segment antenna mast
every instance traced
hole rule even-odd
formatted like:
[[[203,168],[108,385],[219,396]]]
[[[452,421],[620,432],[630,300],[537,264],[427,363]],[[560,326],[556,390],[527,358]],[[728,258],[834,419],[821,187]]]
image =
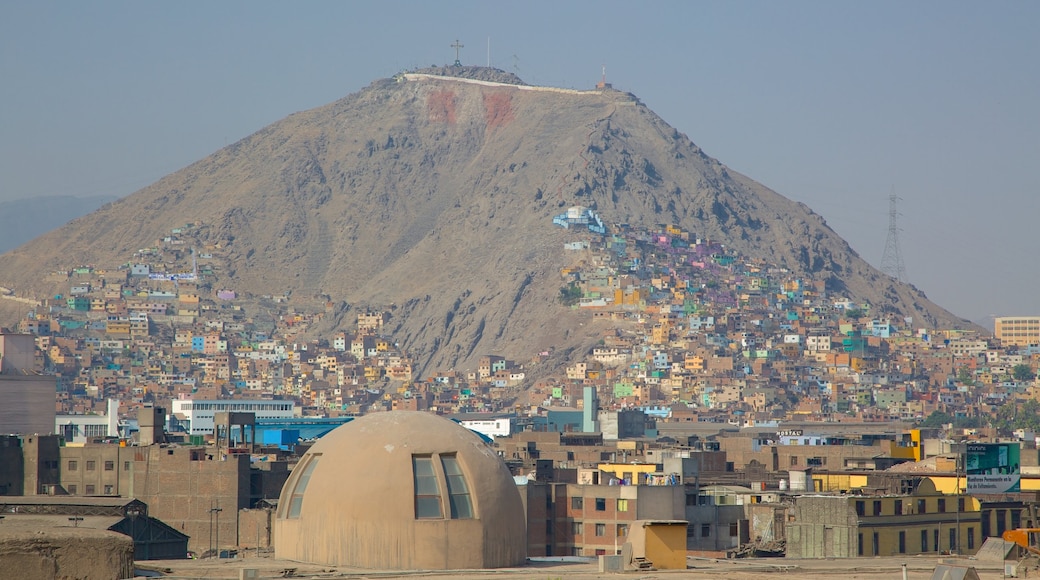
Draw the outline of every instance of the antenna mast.
[[[899,198],[895,195],[894,188],[889,197],[889,227],[881,263],[881,271],[900,282],[906,282],[906,273],[899,242],[899,228],[897,222],[898,215],[897,204]]]

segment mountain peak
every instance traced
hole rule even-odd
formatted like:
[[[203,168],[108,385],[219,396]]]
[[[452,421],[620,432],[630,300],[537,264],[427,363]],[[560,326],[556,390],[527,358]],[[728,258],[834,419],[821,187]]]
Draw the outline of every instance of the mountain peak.
[[[387,79],[329,105],[294,114],[127,197],[0,257],[0,284],[22,295],[46,296],[66,291],[67,282],[47,275],[88,263],[114,270],[188,222],[194,223],[190,243],[212,256],[206,285],[248,295],[293,295],[293,299],[372,306],[396,305],[389,329],[416,361],[417,370],[473,367],[481,355],[498,351],[520,357],[553,348],[563,353],[595,344],[604,323],[560,304],[561,271],[576,266],[582,255],[562,249],[576,234],[553,225],[553,218],[573,205],[591,208],[606,222],[648,227],[670,223],[700,238],[719,241],[735,251],[825,282],[832,292],[874,305],[893,316],[913,316],[918,324],[952,326],[968,324],[928,301],[919,290],[886,277],[862,260],[817,214],[717,162],[627,93],[530,87],[510,73],[485,67],[433,67]],[[351,326],[343,311],[328,316],[328,330]]]

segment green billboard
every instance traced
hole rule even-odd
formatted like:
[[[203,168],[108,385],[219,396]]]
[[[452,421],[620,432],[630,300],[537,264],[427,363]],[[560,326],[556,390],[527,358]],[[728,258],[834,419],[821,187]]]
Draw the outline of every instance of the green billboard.
[[[966,459],[967,493],[994,494],[1020,491],[1020,443],[968,443],[966,447]]]

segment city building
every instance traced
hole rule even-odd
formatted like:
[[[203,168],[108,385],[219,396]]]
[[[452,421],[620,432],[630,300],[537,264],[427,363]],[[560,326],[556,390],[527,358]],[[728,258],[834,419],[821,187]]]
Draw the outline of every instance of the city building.
[[[970,555],[976,553],[984,541],[979,499],[966,495],[945,495],[936,491],[930,480],[922,480],[913,494],[873,496],[867,495],[804,495],[796,498],[786,526],[788,556],[799,558],[847,558],[861,556],[885,556],[954,553]]]
[[[287,419],[296,416],[296,406],[293,400],[251,400],[239,399],[217,400],[195,400],[188,398],[171,400],[172,413],[180,421],[187,424],[188,434],[193,435],[208,435],[214,433],[214,415],[219,412],[240,412],[255,413],[255,420],[272,419]]]
[[[119,420],[118,413],[120,404],[118,400],[109,398],[107,402],[107,413],[102,415],[92,414],[66,414],[56,415],[55,420],[54,433],[61,435],[67,443],[84,443],[90,439],[114,437],[119,437]]]
[[[1003,346],[1027,346],[1040,344],[1040,316],[1016,316],[1014,317],[1001,317],[995,318],[995,337],[1000,340]]]

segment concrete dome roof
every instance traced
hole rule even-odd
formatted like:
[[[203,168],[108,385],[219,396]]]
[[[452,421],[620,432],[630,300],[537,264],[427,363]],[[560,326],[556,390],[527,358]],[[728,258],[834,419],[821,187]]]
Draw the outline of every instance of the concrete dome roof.
[[[318,441],[303,457],[282,489],[275,528],[276,557],[320,564],[387,569],[439,569],[488,568],[519,565],[526,560],[525,516],[519,492],[504,462],[478,436],[455,422],[424,412],[396,411],[367,415],[339,427]]]

